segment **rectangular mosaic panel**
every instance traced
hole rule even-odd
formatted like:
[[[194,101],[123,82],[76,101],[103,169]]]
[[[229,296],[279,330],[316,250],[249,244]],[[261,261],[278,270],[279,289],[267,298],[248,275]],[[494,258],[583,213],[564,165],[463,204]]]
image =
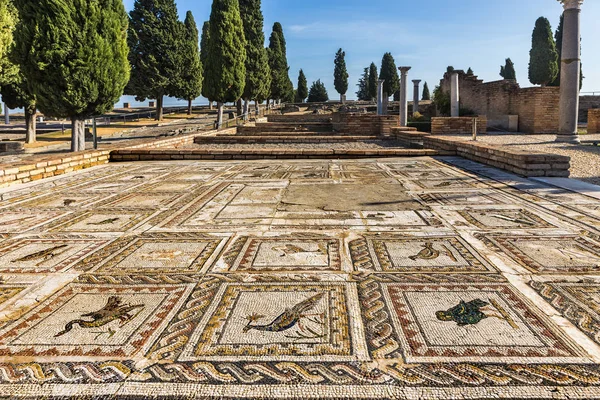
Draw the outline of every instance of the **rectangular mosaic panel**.
[[[156,211],[151,209],[122,209],[115,208],[111,209],[102,209],[80,212],[70,215],[52,223],[49,227],[51,231],[62,232],[80,232],[84,233],[105,232],[124,232],[129,231],[137,227],[150,218]]]
[[[12,209],[0,211],[0,232],[12,234],[17,233],[22,233],[44,225],[60,216],[65,215],[65,212],[47,210],[43,211],[32,209]]]
[[[481,229],[530,229],[555,228],[555,226],[546,221],[536,214],[524,209],[478,209],[480,210],[471,209],[457,212],[469,223]]]

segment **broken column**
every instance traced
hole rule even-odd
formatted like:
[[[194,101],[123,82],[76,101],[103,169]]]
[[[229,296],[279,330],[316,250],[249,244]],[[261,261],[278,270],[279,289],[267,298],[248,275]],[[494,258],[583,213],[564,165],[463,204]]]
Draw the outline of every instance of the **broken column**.
[[[451,117],[459,117],[459,79],[459,74],[456,72],[452,72],[451,77]]]
[[[414,84],[413,99],[413,114],[419,111],[420,89],[420,84],[421,80],[412,80],[413,84]]]
[[[581,6],[584,0],[558,0],[563,4],[564,10],[564,19],[562,45],[561,74],[560,81],[559,124],[559,129],[556,141],[560,142],[579,143],[578,130],[579,97],[580,83],[580,18]]]
[[[406,126],[408,121],[407,120],[408,115],[407,94],[407,79],[408,71],[412,68],[407,66],[397,68],[401,71],[400,84],[400,102],[399,106],[400,110],[400,114],[399,125],[402,126]]]
[[[380,79],[376,82],[378,83],[377,90],[377,115],[384,115],[383,112],[383,105],[384,101],[383,94],[383,85],[385,81]]]

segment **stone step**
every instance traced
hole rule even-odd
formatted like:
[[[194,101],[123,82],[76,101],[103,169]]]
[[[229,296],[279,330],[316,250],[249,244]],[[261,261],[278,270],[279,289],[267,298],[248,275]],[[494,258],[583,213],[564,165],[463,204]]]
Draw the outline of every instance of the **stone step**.
[[[280,124],[260,123],[255,126],[242,126],[238,127],[238,133],[261,132],[332,132],[334,127],[330,124]]]
[[[288,135],[252,135],[248,136],[242,135],[219,135],[208,137],[196,137],[194,142],[198,144],[223,143],[318,143],[341,142],[356,142],[368,140],[389,140],[386,138],[382,138],[378,136],[369,135],[350,135],[310,136],[300,135],[296,136]]]

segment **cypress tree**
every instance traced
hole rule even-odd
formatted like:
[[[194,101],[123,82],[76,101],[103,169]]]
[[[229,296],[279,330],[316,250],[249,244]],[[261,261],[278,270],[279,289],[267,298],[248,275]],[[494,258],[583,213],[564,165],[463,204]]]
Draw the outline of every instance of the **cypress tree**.
[[[188,101],[188,115],[192,115],[192,101],[201,95],[202,84],[203,80],[203,70],[200,58],[199,43],[199,33],[192,13],[188,10],[184,24],[184,36],[182,40],[181,52],[181,78],[179,85],[177,97]]]
[[[390,52],[384,54],[381,67],[379,79],[385,80],[383,87],[384,109],[384,114],[387,114],[387,106],[389,97],[398,91],[400,87],[400,82],[398,74],[398,70],[396,66],[395,61]]]
[[[471,67],[469,67],[466,74],[470,76],[474,75],[474,73]]]
[[[208,44],[210,36],[209,21],[205,21],[203,25],[201,37],[200,50],[200,56],[202,67],[203,82],[206,79],[205,74],[205,69],[206,61],[208,57]],[[201,93],[203,97],[207,98],[209,102],[210,109],[212,110],[212,99],[208,98],[208,96],[205,89],[206,85],[203,85]]]
[[[336,90],[340,95],[341,101],[343,101],[346,93],[348,89],[348,83],[349,73],[348,75],[345,59],[345,52],[340,48],[336,54],[334,62],[335,66],[334,71],[334,85]]]
[[[293,84],[289,76],[289,67],[287,57],[287,48],[286,41],[284,35],[282,26],[279,22],[275,22],[273,26],[273,32],[278,35],[280,44],[283,63],[285,70],[282,69],[282,83],[284,87],[283,91],[281,96],[277,98],[286,101],[293,99]]]
[[[325,85],[319,80],[318,80],[312,84],[309,92],[308,101],[309,103],[314,102],[327,102],[329,99],[327,91]]]
[[[138,101],[143,101],[148,98],[156,99],[157,114],[155,119],[162,120],[163,112],[163,96],[176,96],[178,89],[181,85],[180,81],[182,72],[181,65],[183,27],[179,20],[176,6],[174,0],[135,0],[134,7],[130,14],[130,23],[128,33],[128,42],[130,50],[129,59],[131,66],[131,79],[126,88],[126,94],[135,95]]]
[[[501,66],[500,76],[506,79],[512,80],[516,80],[516,72],[514,67],[514,63],[512,62],[510,58],[506,58],[505,66]]]
[[[426,81],[423,88],[422,99],[423,100],[431,100],[431,95],[430,90]]]
[[[370,67],[369,67],[368,90],[368,94],[370,101],[374,101],[377,97],[378,73],[377,67],[375,63],[371,63]]]
[[[222,127],[223,103],[237,101],[242,95],[245,87],[246,75],[246,40],[244,34],[243,24],[241,18],[238,0],[213,0],[209,26],[208,54],[205,66],[205,82],[207,97],[218,102],[218,111],[217,128]]]
[[[532,37],[532,48],[530,52],[529,75],[529,79],[532,84],[539,84],[543,86],[554,81],[558,73],[558,56],[549,21],[544,17],[540,17],[536,22]]]
[[[369,99],[368,89],[369,79],[369,67],[365,68],[363,74],[359,80],[358,87],[358,91],[356,92],[357,98],[360,101],[368,101]]]
[[[240,10],[244,28],[244,32],[247,43],[246,74],[246,79],[244,92],[242,96],[245,101],[244,106],[244,115],[248,114],[248,104],[250,100],[264,99],[268,96],[271,84],[270,79],[270,72],[267,52],[265,48],[265,39],[263,30],[264,20],[261,8],[261,0],[239,0]],[[258,110],[258,101],[256,106]]]
[[[307,80],[305,75],[302,69],[301,69],[299,73],[298,79],[297,90],[297,98],[299,99],[302,104],[305,100],[308,96],[308,91]]]
[[[268,52],[269,60],[269,65],[271,73],[271,80],[270,97],[274,100],[282,99],[286,94],[288,88],[286,76],[287,76],[287,68],[281,48],[280,37],[274,30],[270,36]]]
[[[10,69],[10,66],[6,56],[8,53],[13,41],[13,32],[16,21],[16,12],[10,0],[0,0],[0,83],[4,78],[5,73],[10,73],[10,71],[5,71],[5,68]]]
[[[15,58],[18,62],[29,89],[36,98],[38,107],[47,117],[69,117],[72,121],[72,151],[80,151],[85,149],[84,123],[87,118],[110,111],[121,96],[129,78],[128,48],[126,39],[127,31],[127,16],[122,0],[40,0],[33,2],[29,0],[14,0],[21,17],[17,29],[20,34],[16,37]]]

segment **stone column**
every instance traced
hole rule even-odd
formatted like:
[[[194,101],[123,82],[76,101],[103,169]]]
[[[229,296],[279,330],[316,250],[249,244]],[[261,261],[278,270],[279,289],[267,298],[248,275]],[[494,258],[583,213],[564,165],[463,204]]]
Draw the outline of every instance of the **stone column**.
[[[579,95],[580,75],[580,13],[583,0],[558,0],[563,4],[564,10],[564,18],[562,48],[560,91],[559,116],[559,129],[556,141],[560,142],[579,143],[578,130]]]
[[[420,84],[421,80],[412,80],[413,84],[414,84],[413,101],[413,114],[419,111],[420,90]]]
[[[5,124],[8,125],[10,124],[10,120],[9,109],[6,103],[4,103],[4,110]]]
[[[451,74],[451,117],[459,117],[459,99],[460,101],[459,92],[459,75],[456,71]]]
[[[377,90],[377,115],[383,115],[383,107],[384,103],[383,92],[383,85],[385,81],[386,80],[381,80],[381,79],[376,82],[378,83]]]
[[[408,121],[407,120],[408,116],[407,93],[407,80],[408,72],[412,67],[405,66],[397,68],[401,71],[400,84],[400,102],[399,106],[400,112],[399,122],[399,126],[406,126]]]

